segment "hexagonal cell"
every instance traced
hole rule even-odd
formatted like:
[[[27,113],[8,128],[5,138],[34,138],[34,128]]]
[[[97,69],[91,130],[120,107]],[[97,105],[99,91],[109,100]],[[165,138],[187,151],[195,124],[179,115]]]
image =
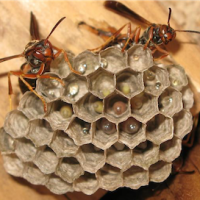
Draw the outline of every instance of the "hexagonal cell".
[[[151,68],[144,72],[144,80],[145,90],[146,92],[156,96],[159,96],[164,90],[166,88],[170,85],[169,76],[169,75],[166,69],[156,66],[151,67]]]
[[[59,195],[64,194],[68,192],[72,192],[74,191],[72,186],[73,185],[64,181],[59,177],[53,174],[52,174],[49,179],[49,180],[46,185],[47,188],[52,192]]]
[[[103,102],[103,100],[102,100],[90,93],[87,93],[86,95],[79,100],[76,104],[74,108],[75,113],[81,118],[85,119],[91,122],[98,118],[102,115],[104,107]]]
[[[54,152],[49,147],[45,146],[43,148],[39,149],[34,160],[35,165],[45,174],[49,174],[54,172],[58,164],[58,159]]]
[[[29,128],[29,121],[27,117],[21,112],[17,110],[12,110],[14,111],[9,112],[7,116],[6,117],[4,124],[4,128],[5,130],[11,137],[16,138],[20,138],[26,136],[28,132]]]
[[[147,48],[148,49],[144,50],[144,46],[139,44],[136,44],[129,48],[128,52],[127,50],[128,58],[128,66],[129,66],[135,71],[141,72],[153,66],[153,59],[151,51]]]
[[[19,105],[18,109],[22,112],[31,120],[39,118],[43,118],[44,116],[45,115],[42,101],[33,93],[34,92],[29,91],[24,94],[19,103]]]
[[[131,105],[131,111],[133,115],[132,116],[138,120],[144,123],[145,123],[149,120],[159,112],[158,105],[158,98],[144,92],[132,98],[130,103]]]
[[[50,109],[49,113],[46,118],[49,122],[54,130],[66,130],[72,118],[73,118],[73,113],[74,115],[72,104],[69,104],[60,100],[53,102]]]
[[[59,130],[61,131],[57,131],[51,144],[50,145],[50,146],[59,158],[60,157],[67,157],[74,156],[78,150],[79,147],[74,143],[73,139],[71,139],[68,135],[68,134],[63,131]]]
[[[15,152],[20,159],[24,162],[29,162],[33,161],[34,158],[36,154],[37,150],[33,143],[29,140],[25,138],[21,138],[16,141],[15,147],[15,149],[16,147]]]
[[[105,158],[104,151],[100,149],[96,149],[92,144],[87,144],[80,147],[79,151],[76,156],[77,159],[80,163],[84,170],[90,172],[90,173],[94,173],[99,169],[105,164]]]
[[[37,166],[36,166],[32,163],[27,163],[24,170],[23,174],[23,178],[24,178],[31,183],[35,185],[44,185],[48,182],[49,176],[50,175],[46,175],[41,172]]]
[[[168,88],[162,93],[158,100],[158,104],[160,112],[164,114],[169,116],[173,116],[176,113],[182,110],[183,106],[182,101],[182,94],[179,92],[171,88]]]
[[[42,119],[38,119],[30,122],[30,128],[27,137],[28,138],[34,143],[36,147],[42,146],[50,143],[53,137],[54,132],[53,131],[50,125],[46,120]]]
[[[132,163],[134,165],[139,166],[146,170],[148,170],[149,166],[155,163],[159,160],[159,146],[152,143],[153,142],[146,141],[141,143],[133,150],[133,154]]]
[[[117,81],[116,88],[120,91],[125,95],[128,97],[132,97],[136,95],[144,90],[143,75],[142,73],[134,72],[133,70],[129,69],[125,69],[117,74],[116,77]]]
[[[66,131],[70,137],[74,140],[75,144],[79,146],[84,144],[91,143],[92,139],[92,131],[91,124],[76,117],[73,120],[70,124],[67,131]]]
[[[79,178],[75,180],[74,184],[74,188],[76,191],[80,191],[88,195],[91,195],[97,191],[99,187],[99,184],[94,174],[91,174],[87,172]]]
[[[90,51],[87,50],[81,53],[77,56],[74,59],[74,66],[73,66],[75,70],[79,71],[81,74],[86,75],[87,75],[93,72],[98,68],[99,68],[99,56],[95,54]]]
[[[97,121],[98,122],[93,123],[93,128],[94,126],[93,133],[93,139],[92,143],[96,146],[104,150],[108,148],[118,140],[118,134],[116,124],[113,123],[109,121],[105,118],[102,118]]]
[[[162,160],[166,162],[171,162],[177,158],[180,154],[182,147],[182,140],[179,139],[175,137],[172,138],[172,139],[165,142],[160,145],[160,160]]]
[[[187,85],[188,84],[188,80],[183,67],[182,67],[178,65],[171,65],[167,66],[167,69],[169,73],[170,84],[171,86],[172,87],[179,91],[181,91],[183,87]]]
[[[69,183],[73,183],[75,179],[79,178],[83,173],[84,175],[84,171],[79,163],[76,159],[77,158],[70,157],[68,158],[64,158],[60,161],[58,166],[56,170],[56,175],[60,176],[61,178]]]
[[[14,144],[14,140],[9,134],[5,132],[4,128],[2,128],[4,127],[0,128],[0,150],[2,154],[10,154],[14,152],[15,148]]]
[[[45,98],[46,102],[51,102],[61,97],[64,91],[63,85],[62,85],[60,81],[61,81],[61,79],[53,73],[44,73],[47,75],[51,75],[49,76],[57,78],[58,80],[55,79],[45,78],[41,78],[37,79],[36,86],[36,92],[40,95]]]
[[[119,124],[119,141],[125,144],[130,148],[132,149],[138,145],[140,143],[146,140],[146,136],[145,131],[146,125],[138,121],[131,117],[130,116],[127,120]]]
[[[115,73],[120,70],[126,67],[126,56],[121,52],[121,48],[113,47],[109,47],[104,50],[100,51],[100,66],[107,69],[108,70],[114,73]]]
[[[82,97],[88,92],[87,85],[87,81],[85,77],[72,73],[66,78],[62,80],[65,82],[65,86],[64,88],[65,90],[62,97],[63,100],[69,102],[73,103],[77,101]]]
[[[162,161],[158,161],[158,162],[152,165],[149,169],[149,173],[150,181],[157,182],[162,182],[170,175],[172,167],[172,164],[171,163],[167,163]]]
[[[106,157],[106,162],[111,165],[115,167],[117,167],[123,170],[125,170],[131,166],[132,155],[132,151],[127,147],[124,144],[124,146],[122,149],[122,145],[120,145],[116,143],[116,144],[112,146],[108,149],[107,149],[106,153],[107,159]]]
[[[146,131],[147,139],[158,145],[168,140],[172,139],[173,135],[173,120],[170,118],[164,116],[160,114],[159,114],[154,117],[148,122],[147,121],[147,126]]]
[[[178,113],[173,117],[174,123],[174,132],[175,136],[181,139],[192,130],[193,123],[192,114],[188,111],[184,109],[179,113]]]
[[[132,189],[137,189],[141,187],[142,186],[148,185],[149,181],[149,176],[148,171],[145,170],[137,166],[132,166],[132,167],[123,173],[124,185],[126,187],[128,187]]]
[[[97,178],[99,182],[99,187],[107,190],[112,191],[118,188],[123,186],[123,179],[121,171],[117,168],[107,164],[97,172]]]
[[[105,98],[105,116],[110,120],[113,122],[117,122],[125,120],[125,119],[130,113],[130,104],[127,98],[119,94],[116,91],[110,95],[109,96]]]
[[[11,154],[9,155],[3,155],[4,167],[7,172],[8,173],[14,176],[21,177],[23,173],[24,168],[24,164],[15,154]]]
[[[100,98],[102,99],[107,96],[114,91],[115,87],[115,83],[114,76],[113,74],[107,71],[100,67],[99,69],[90,75],[88,76],[89,80],[89,87],[90,91],[96,95]]]
[[[51,67],[50,65],[51,72],[53,72],[57,74],[62,78],[64,78],[71,73],[71,71],[66,61],[65,61],[63,53],[61,53],[58,57],[51,62]],[[66,51],[68,58],[71,64],[72,66],[73,64],[73,60],[74,54],[72,52],[68,51]]]
[[[182,91],[181,90],[182,94],[183,106],[185,109],[189,109],[193,107],[194,101],[194,95],[191,89],[187,86],[185,87],[184,87]]]

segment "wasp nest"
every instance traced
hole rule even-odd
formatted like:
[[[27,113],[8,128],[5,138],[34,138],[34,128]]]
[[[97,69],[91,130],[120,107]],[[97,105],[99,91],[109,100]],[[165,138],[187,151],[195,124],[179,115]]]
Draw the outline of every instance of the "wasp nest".
[[[118,47],[110,47],[97,54],[85,51],[75,57],[70,58],[74,68],[83,75],[78,75],[71,73],[61,54],[52,64],[51,76],[61,77],[65,84],[64,88],[57,80],[47,79],[38,79],[36,90],[48,103],[48,111],[44,114],[42,102],[31,92],[27,92],[21,100],[18,109],[12,111],[7,115],[4,126],[0,132],[0,147],[4,160],[4,166],[7,172],[12,175],[22,177],[34,184],[45,185],[52,192],[58,194],[74,191],[81,191],[87,194],[92,194],[99,188],[114,190],[123,186],[135,189],[153,182],[162,182],[168,177],[171,171],[173,160],[179,156],[181,149],[181,142],[183,138],[192,128],[192,116],[189,110],[193,104],[193,94],[187,86],[188,80],[182,67],[175,65],[166,66],[154,63],[150,49],[144,50],[142,45],[135,45],[123,54]]]

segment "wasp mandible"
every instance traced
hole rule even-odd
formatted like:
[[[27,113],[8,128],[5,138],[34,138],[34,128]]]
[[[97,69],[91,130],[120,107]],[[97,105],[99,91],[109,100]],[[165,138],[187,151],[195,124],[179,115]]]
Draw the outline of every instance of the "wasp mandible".
[[[64,58],[68,65],[71,71],[76,74],[81,74],[73,69],[66,53],[63,49],[59,49],[50,43],[49,38],[54,31],[57,27],[65,18],[65,16],[58,21],[49,34],[45,39],[40,39],[39,35],[38,26],[36,19],[33,13],[31,12],[30,34],[32,40],[25,46],[25,50],[20,54],[7,57],[0,59],[0,63],[8,60],[21,57],[25,57],[26,61],[21,67],[21,69],[17,71],[12,71],[8,72],[8,90],[10,101],[10,106],[12,105],[11,98],[13,92],[10,75],[14,75],[19,77],[19,83],[22,94],[28,90],[32,91],[36,95],[40,98],[43,103],[45,113],[47,110],[47,106],[45,101],[43,97],[41,96],[34,90],[36,85],[36,80],[39,78],[55,79],[63,85],[64,84],[61,79],[45,74],[44,73],[50,71],[50,65],[52,61],[56,58],[62,53],[64,54]]]

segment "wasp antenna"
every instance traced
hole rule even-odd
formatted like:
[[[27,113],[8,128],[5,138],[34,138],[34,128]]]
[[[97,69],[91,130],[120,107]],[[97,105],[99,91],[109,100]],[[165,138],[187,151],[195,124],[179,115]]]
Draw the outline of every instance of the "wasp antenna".
[[[45,40],[45,44],[46,42],[54,31],[57,27],[66,17],[64,17],[60,19],[53,28],[50,33]]]
[[[5,61],[10,60],[15,58],[24,57],[24,54],[22,53],[23,54],[15,55],[3,58],[0,59],[0,63],[4,62]]]
[[[170,27],[170,23],[171,13],[171,8],[169,8],[168,23],[169,28]]]
[[[187,30],[174,30],[177,32],[187,32],[200,34],[200,32],[199,31]]]

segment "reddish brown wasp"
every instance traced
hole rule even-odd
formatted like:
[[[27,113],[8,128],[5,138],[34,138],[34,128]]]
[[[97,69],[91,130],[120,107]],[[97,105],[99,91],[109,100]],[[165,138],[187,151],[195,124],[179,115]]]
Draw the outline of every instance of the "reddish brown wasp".
[[[10,98],[10,105],[12,105],[11,100],[11,96],[13,93],[10,75],[14,75],[19,77],[19,82],[20,88],[23,93],[29,90],[36,94],[40,98],[43,103],[45,113],[47,109],[46,103],[43,97],[41,96],[34,90],[36,85],[36,79],[41,78],[54,79],[58,81],[63,85],[64,83],[59,78],[53,77],[44,73],[50,71],[50,65],[52,61],[56,58],[63,52],[65,60],[66,61],[70,69],[73,73],[80,74],[79,72],[75,71],[72,67],[70,63],[66,52],[65,51],[54,46],[50,43],[49,38],[54,31],[57,27],[66,17],[61,18],[55,25],[46,39],[40,39],[39,35],[38,26],[35,16],[31,12],[31,23],[30,27],[31,41],[27,44],[23,53],[16,55],[7,57],[0,59],[0,63],[8,60],[21,57],[25,57],[26,61],[21,67],[21,69],[17,71],[10,71],[8,74],[8,82],[9,88],[8,90]]]
[[[134,43],[143,44],[145,50],[148,46],[152,51],[152,55],[157,51],[161,52],[163,55],[158,59],[166,57],[169,53],[159,45],[166,45],[176,37],[176,32],[189,32],[196,33],[200,34],[200,32],[196,31],[186,30],[174,30],[170,25],[171,12],[171,8],[169,8],[168,22],[167,25],[159,24],[155,24],[150,22],[139,15],[121,3],[116,1],[105,1],[104,6],[108,9],[126,17],[129,19],[136,19],[148,26],[148,27],[140,37],[141,27],[136,27],[132,33],[130,23],[126,24],[117,30],[112,27],[108,27],[106,31],[92,27],[83,22],[80,22],[79,25],[83,25],[92,32],[100,36],[104,39],[106,39],[105,43],[99,47],[91,50],[92,51],[97,52],[107,47],[112,45],[119,44],[122,46],[122,53],[126,49],[130,47]],[[126,35],[120,33],[125,26],[128,26]]]

